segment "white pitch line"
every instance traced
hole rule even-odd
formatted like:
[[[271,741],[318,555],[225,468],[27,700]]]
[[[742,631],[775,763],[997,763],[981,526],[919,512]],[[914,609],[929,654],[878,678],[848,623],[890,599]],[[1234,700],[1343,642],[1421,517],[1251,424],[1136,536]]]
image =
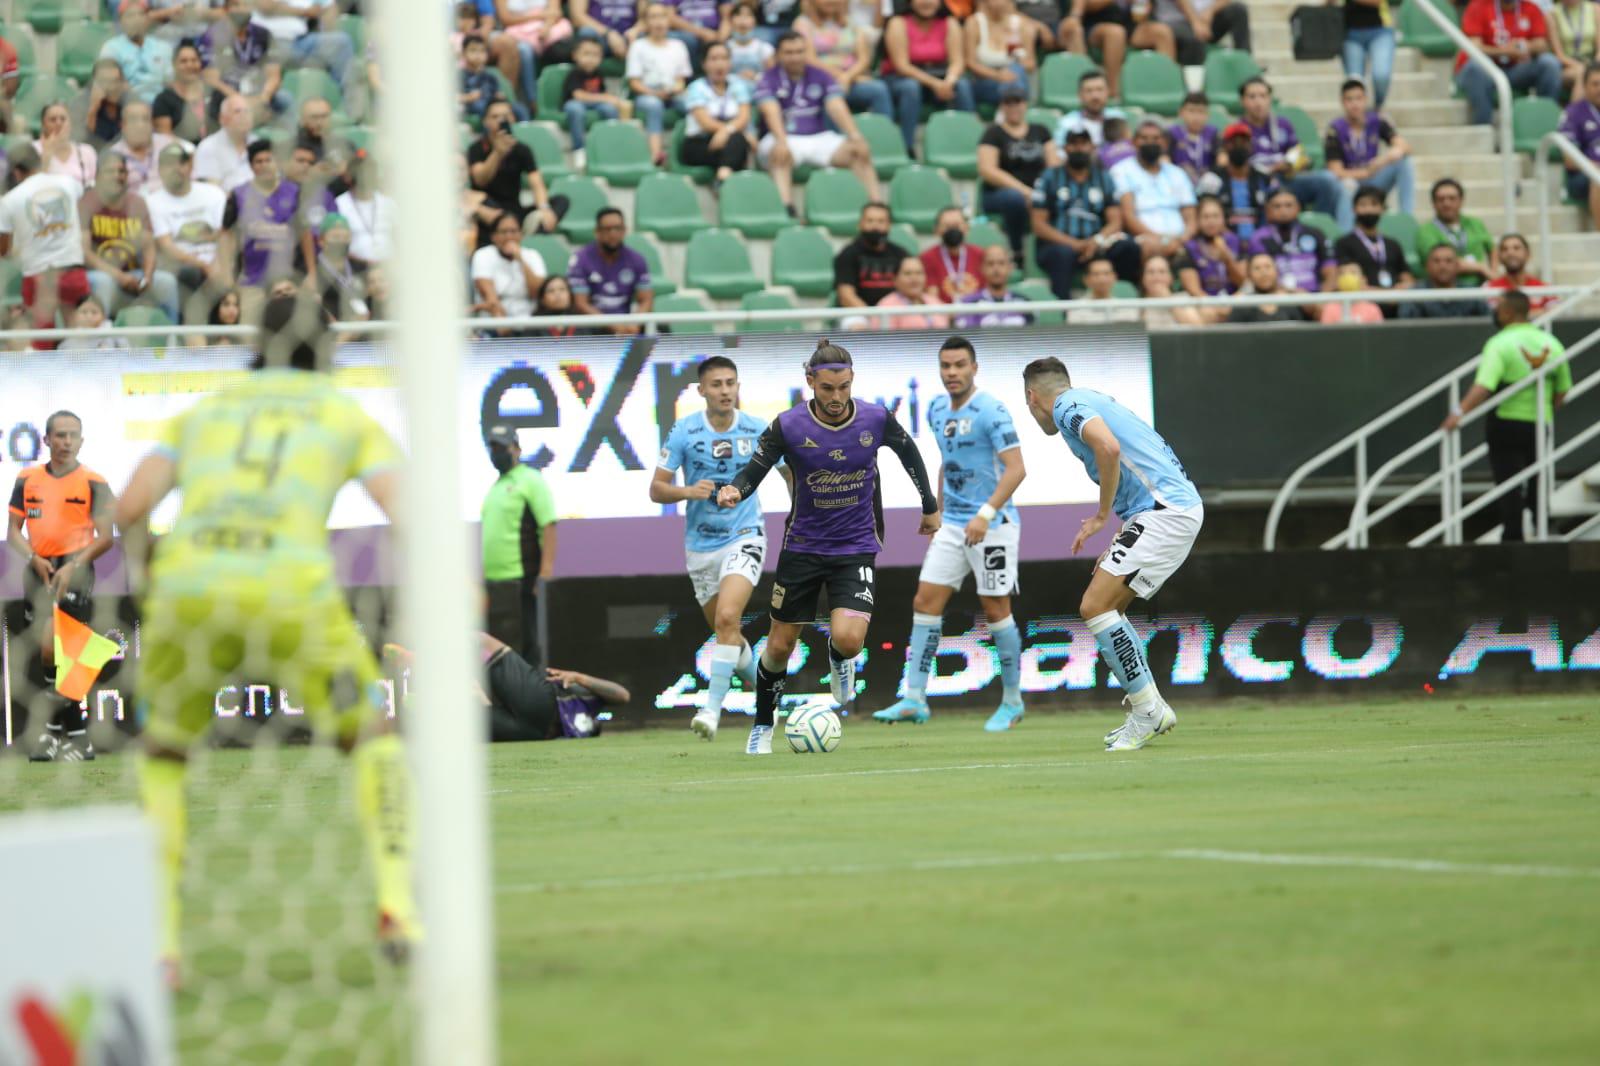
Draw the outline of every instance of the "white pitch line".
[[[1407,872],[1477,875],[1509,877],[1600,879],[1600,869],[1546,865],[1457,862],[1453,861],[1359,856],[1335,856],[1268,853],[1206,849],[1178,849],[1161,853],[1161,857],[1172,859],[1275,866],[1350,868]]]

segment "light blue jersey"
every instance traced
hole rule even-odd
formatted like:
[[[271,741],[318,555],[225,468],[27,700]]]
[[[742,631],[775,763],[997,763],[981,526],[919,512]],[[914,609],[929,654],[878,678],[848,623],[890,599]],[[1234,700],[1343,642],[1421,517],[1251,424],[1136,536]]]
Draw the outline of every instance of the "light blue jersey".
[[[939,447],[943,465],[943,514],[945,523],[965,526],[992,496],[1003,471],[1000,453],[1020,446],[1020,440],[1008,411],[997,398],[976,390],[959,409],[952,410],[949,395],[938,396],[929,405],[927,423]],[[1019,517],[1015,503],[1008,499],[994,523],[1019,523]]]
[[[1081,436],[1086,423],[1100,417],[1119,443],[1121,451],[1121,475],[1112,508],[1123,521],[1133,515],[1154,509],[1157,505],[1174,510],[1199,506],[1201,498],[1168,443],[1147,423],[1105,394],[1083,388],[1069,388],[1058,396],[1052,414],[1069,449],[1083,462],[1091,479],[1099,485],[1100,476],[1094,452]]]
[[[658,461],[659,468],[672,473],[682,467],[685,485],[708,479],[719,488],[727,484],[749,461],[766,424],[752,415],[739,411],[731,428],[726,433],[714,430],[704,412],[680,420],[673,425]],[[718,508],[712,500],[692,500],[686,502],[686,549],[690,552],[710,552],[740,539],[763,533],[761,505],[754,494],[732,509]]]

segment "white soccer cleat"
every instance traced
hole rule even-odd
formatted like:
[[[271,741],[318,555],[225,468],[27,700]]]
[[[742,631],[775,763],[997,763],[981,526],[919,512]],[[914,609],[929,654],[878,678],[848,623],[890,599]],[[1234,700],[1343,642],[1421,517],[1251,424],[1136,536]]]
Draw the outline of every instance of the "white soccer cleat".
[[[760,724],[752,726],[748,740],[746,752],[747,755],[770,755],[772,751],[772,738],[774,727]]]
[[[1171,731],[1176,725],[1177,716],[1164,699],[1157,697],[1157,725],[1154,735],[1163,735]],[[1127,714],[1123,723],[1105,735],[1103,741],[1108,748],[1123,734],[1137,714],[1131,710]],[[1123,704],[1130,704],[1132,698],[1124,696]]]
[[[718,731],[720,715],[709,711],[701,711],[694,716],[691,722],[691,730],[703,739],[709,742],[714,740]]]
[[[830,688],[832,697],[836,705],[842,707],[846,706],[853,697],[855,690],[855,660],[853,658],[846,663],[834,666],[830,676]]]
[[[1130,712],[1123,726],[1113,733],[1106,746],[1107,752],[1139,750],[1157,736],[1171,731],[1176,725],[1176,715],[1164,701],[1160,699],[1149,714]]]

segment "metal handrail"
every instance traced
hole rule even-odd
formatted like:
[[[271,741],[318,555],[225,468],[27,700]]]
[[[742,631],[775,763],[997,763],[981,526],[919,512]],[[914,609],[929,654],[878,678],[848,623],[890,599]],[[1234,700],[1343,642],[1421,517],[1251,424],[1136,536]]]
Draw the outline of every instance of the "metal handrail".
[[[1277,533],[1283,514],[1301,484],[1314,472],[1353,448],[1356,452],[1356,486],[1358,491],[1367,484],[1366,451],[1368,438],[1443,392],[1458,389],[1457,378],[1475,369],[1479,356],[1476,354],[1431,383],[1415,391],[1412,395],[1315,454],[1299,466],[1285,482],[1269,510],[1263,541],[1265,550],[1275,550]],[[1581,298],[1600,292],[1600,279],[1585,286],[1575,287],[1574,299],[1566,300],[1534,319],[1534,325],[1546,326],[1582,302]],[[1461,294],[1472,290],[1453,290],[1459,300]]]
[[[1571,366],[1575,358],[1600,342],[1600,331],[1595,331],[1567,349],[1561,363],[1547,363],[1515,384],[1495,393],[1489,400],[1463,415],[1456,431],[1436,429],[1391,459],[1373,473],[1357,497],[1347,529],[1323,544],[1323,548],[1366,547],[1370,528],[1395,513],[1439,482],[1450,478],[1487,453],[1487,447],[1482,444],[1465,455],[1458,455],[1369,515],[1365,512],[1377,487],[1392,473],[1433,446],[1451,438],[1459,442],[1459,428],[1486,417],[1510,398],[1526,389],[1535,388],[1539,394],[1536,423],[1541,441],[1545,431],[1546,405],[1544,401],[1544,381],[1562,365]],[[1450,506],[1443,509],[1449,512],[1439,526],[1459,530],[1460,519],[1480,508],[1474,507],[1458,513]],[[1600,383],[1600,376],[1593,376],[1577,384],[1567,395],[1575,399]],[[1550,457],[1541,455],[1532,468],[1541,469],[1548,464]],[[1497,488],[1486,495],[1496,499],[1500,493]]]
[[[1430,0],[1414,0],[1419,10],[1448,36],[1467,57],[1470,62],[1488,73],[1495,86],[1499,102],[1497,121],[1499,129],[1499,150],[1503,172],[1505,217],[1504,225],[1507,231],[1516,231],[1517,184],[1519,160],[1514,150],[1513,95],[1508,77],[1494,61],[1487,56],[1473,39],[1467,36],[1452,19],[1433,5]]]
[[[1585,174],[1596,187],[1600,187],[1600,166],[1585,156],[1573,142],[1557,129],[1541,138],[1535,156],[1535,177],[1539,219],[1541,277],[1548,278],[1552,276],[1552,235],[1550,217],[1551,210],[1548,178],[1550,169],[1549,148],[1555,146],[1564,158]]]
[[[1365,302],[1396,304],[1469,299],[1476,294],[1491,300],[1499,290],[1413,288],[1393,290],[1369,290],[1196,297],[1187,294],[1156,298],[1112,298],[1104,300],[1055,300],[883,307],[804,307],[755,310],[734,309],[705,311],[462,319],[462,329],[506,329],[529,330],[572,327],[602,328],[614,325],[660,326],[713,324],[737,327],[760,323],[834,321],[859,317],[881,323],[897,317],[937,314],[955,317],[996,312],[1066,312],[1085,309],[1102,311],[1186,308],[1230,308],[1240,306],[1311,306]],[[194,334],[248,341],[258,332],[254,326],[177,325],[116,327],[94,330],[67,328],[0,330],[4,338],[41,340],[162,338]],[[388,333],[397,327],[392,321],[336,322],[329,329],[340,336]],[[1563,307],[1571,297],[1586,297],[1600,290],[1600,284],[1540,286],[1538,296],[1561,299]]]

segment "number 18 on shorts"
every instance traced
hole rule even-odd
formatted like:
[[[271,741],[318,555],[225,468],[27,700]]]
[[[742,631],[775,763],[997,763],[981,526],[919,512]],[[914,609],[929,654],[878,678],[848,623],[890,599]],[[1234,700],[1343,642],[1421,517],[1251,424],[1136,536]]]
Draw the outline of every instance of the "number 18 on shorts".
[[[964,528],[953,524],[942,525],[932,539],[920,573],[920,582],[960,589],[969,573],[974,575],[978,594],[987,597],[1010,596],[1016,589],[1017,583],[1020,525],[1008,522],[991,526],[982,542],[976,545],[966,545]]]

